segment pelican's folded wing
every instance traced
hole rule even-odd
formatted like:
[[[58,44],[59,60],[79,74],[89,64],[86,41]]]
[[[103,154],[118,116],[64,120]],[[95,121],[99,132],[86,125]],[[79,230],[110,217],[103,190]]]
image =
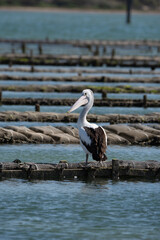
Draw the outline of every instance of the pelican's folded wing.
[[[101,127],[94,128],[88,127],[84,127],[84,129],[86,132],[91,141],[90,144],[87,144],[82,138],[81,140],[84,145],[87,149],[92,155],[93,159],[99,161],[105,161],[107,158],[105,154],[106,153],[107,143],[107,139],[106,134],[103,128]]]

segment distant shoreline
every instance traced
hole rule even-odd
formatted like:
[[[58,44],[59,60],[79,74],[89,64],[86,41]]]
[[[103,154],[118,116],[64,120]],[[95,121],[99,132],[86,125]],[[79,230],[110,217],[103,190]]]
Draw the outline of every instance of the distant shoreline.
[[[0,11],[17,11],[34,12],[50,12],[61,13],[65,12],[80,13],[114,13],[121,13],[123,14],[127,11],[123,10],[118,10],[110,9],[112,10],[95,9],[85,9],[75,8],[71,9],[67,8],[63,8],[47,7],[23,7],[19,6],[13,7],[6,6],[1,6],[0,9]],[[150,11],[152,10],[144,11],[132,10],[132,13],[135,14],[158,14],[160,13],[159,9],[158,11]]]

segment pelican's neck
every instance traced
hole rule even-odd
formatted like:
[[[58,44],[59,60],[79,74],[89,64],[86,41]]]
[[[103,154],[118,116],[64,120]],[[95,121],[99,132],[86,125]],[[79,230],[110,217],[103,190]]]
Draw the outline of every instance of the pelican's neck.
[[[84,107],[81,112],[78,119],[78,128],[81,127],[86,126],[88,122],[86,118],[88,111],[89,113],[90,108]]]

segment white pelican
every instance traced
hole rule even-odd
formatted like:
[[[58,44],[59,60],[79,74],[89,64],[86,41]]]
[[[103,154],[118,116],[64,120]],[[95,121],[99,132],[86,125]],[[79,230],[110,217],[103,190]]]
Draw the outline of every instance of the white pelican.
[[[81,106],[83,106],[83,108],[79,116],[78,121],[78,126],[80,141],[80,143],[83,149],[86,154],[86,164],[88,164],[88,157],[91,153],[93,159],[100,162],[106,160],[107,158],[105,154],[106,153],[107,143],[107,137],[105,132],[103,128],[95,124],[92,124],[88,122],[86,118],[87,114],[92,107],[94,102],[94,97],[93,93],[90,89],[87,89],[83,90],[82,95],[74,104],[70,109],[68,112],[72,112]]]

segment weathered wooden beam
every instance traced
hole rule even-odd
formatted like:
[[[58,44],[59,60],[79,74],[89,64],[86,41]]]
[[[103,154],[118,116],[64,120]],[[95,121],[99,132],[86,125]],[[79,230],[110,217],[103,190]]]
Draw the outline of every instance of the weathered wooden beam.
[[[0,179],[13,178],[35,179],[46,180],[54,180],[75,179],[73,178],[80,179],[89,179],[100,178],[117,180],[121,179],[146,180],[144,179],[151,180],[160,180],[160,161],[144,161],[142,162],[118,160],[107,161],[102,163],[96,162],[91,162],[87,165],[84,163],[60,163],[56,164],[34,163],[24,163],[17,161],[7,163],[1,162],[0,165]]]
[[[95,93],[101,93],[104,91],[107,93],[146,93],[159,94],[160,92],[160,88],[158,87],[142,87],[144,86],[133,87],[129,85],[125,85],[109,86],[104,86],[84,85],[41,85],[37,85],[33,84],[35,85],[0,85],[0,90],[5,91],[25,92],[64,92],[77,93],[81,93],[84,89],[88,88],[92,90]]]
[[[3,54],[1,55],[0,56],[0,64],[8,64],[11,60],[13,64],[21,64],[26,65],[30,64],[39,65],[45,65],[66,66],[78,66],[76,65],[83,66],[102,66],[104,65],[109,66],[134,67],[149,67],[153,69],[158,68],[160,67],[160,59],[159,57],[139,56],[114,56],[114,58],[111,56],[93,56],[85,55],[81,56],[77,55],[46,55],[48,54],[29,56],[25,54]]]
[[[105,68],[100,69],[92,68],[94,69],[88,68],[90,69],[78,68],[63,68],[65,67],[57,68],[48,68],[50,69],[42,68],[36,68],[33,64],[30,68],[30,66],[22,67],[12,67],[14,68],[6,67],[2,67],[0,68],[0,72],[42,72],[46,73],[50,72],[55,73],[75,73],[79,75],[79,72],[81,77],[83,73],[93,74],[97,73],[102,74],[106,73],[111,74],[130,74],[135,75],[133,74],[139,75],[143,74],[144,75],[160,75],[160,71],[150,71],[143,69],[145,70],[122,69],[107,69],[109,68],[103,69]]]
[[[2,103],[2,91],[0,89],[0,106]]]
[[[69,44],[75,46],[83,47],[87,47],[87,48],[94,45],[107,46],[118,46],[122,47],[135,46],[135,47],[140,46],[156,46],[154,47],[160,46],[160,41],[158,40],[66,40],[62,39],[54,40],[44,39],[44,40],[22,39],[8,39],[0,38],[0,43],[16,44],[20,44],[23,42],[27,44],[38,44],[53,45],[57,44],[56,45],[60,44],[61,45]]]
[[[106,98],[106,94],[103,93],[103,99],[95,99],[94,104],[94,106],[98,106],[115,107],[153,107],[160,107],[160,100],[148,99],[148,101],[146,95],[141,99],[116,99]],[[50,98],[4,98],[1,100],[1,104],[6,105],[37,105],[46,106],[70,106],[77,100],[75,99],[70,99]]]
[[[65,82],[103,82],[110,83],[114,82],[121,83],[119,82],[134,83],[138,83],[136,82],[145,83],[160,83],[160,77],[124,77],[117,77],[99,76],[81,76],[81,74],[78,75],[80,76],[72,76],[68,77],[60,76],[56,77],[52,76],[42,76],[44,77],[38,76],[20,76],[4,74],[0,74],[0,80],[4,80],[9,81],[13,80],[14,81],[46,81]],[[34,72],[34,68],[32,66],[31,72]]]

